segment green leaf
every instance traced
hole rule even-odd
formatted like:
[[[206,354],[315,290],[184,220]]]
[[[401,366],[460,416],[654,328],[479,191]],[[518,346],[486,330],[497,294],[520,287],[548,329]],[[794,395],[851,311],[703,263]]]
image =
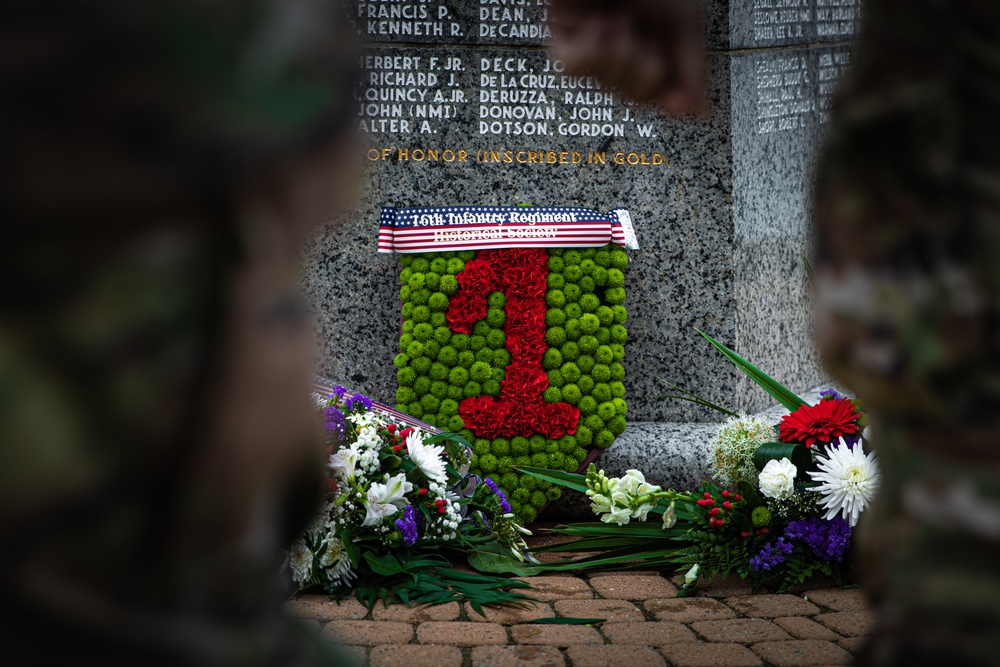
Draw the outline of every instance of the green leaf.
[[[476,551],[469,555],[468,560],[470,566],[481,572],[504,573],[512,573],[518,576],[531,576],[544,571],[539,566],[523,563],[512,558],[506,558],[502,555],[488,552]]]
[[[589,625],[597,623],[603,623],[607,619],[593,618],[582,618],[560,617],[552,618],[540,618],[529,621],[525,621],[526,624],[542,624],[565,625]]]
[[[404,571],[399,562],[393,555],[389,554],[377,555],[371,551],[364,553],[364,557],[374,572],[386,576],[390,576],[402,573]]]
[[[559,471],[542,468],[530,467],[514,467],[519,471],[563,487],[583,493],[587,492],[586,480],[586,476],[578,474]]]
[[[787,458],[801,471],[808,470],[812,465],[812,457],[808,449],[804,445],[774,442],[761,444],[754,453],[754,465],[759,470],[763,470],[769,461]]]
[[[815,284],[814,276],[811,264],[805,254],[801,254],[800,256],[808,278],[810,284]]]
[[[706,339],[743,372],[786,408],[793,412],[806,403],[801,398],[742,357],[701,330],[695,330]]]

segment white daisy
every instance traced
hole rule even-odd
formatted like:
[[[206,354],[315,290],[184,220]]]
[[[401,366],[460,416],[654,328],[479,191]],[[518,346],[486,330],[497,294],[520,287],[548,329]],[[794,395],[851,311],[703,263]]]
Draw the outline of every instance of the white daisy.
[[[814,480],[823,483],[813,490],[823,495],[822,505],[827,511],[824,518],[828,520],[840,514],[853,526],[857,524],[860,514],[871,500],[878,488],[880,476],[879,468],[873,452],[865,455],[859,442],[853,450],[841,442],[836,448],[828,447],[825,451],[826,458],[820,457],[817,462],[820,472],[808,472]]]
[[[429,479],[442,483],[447,482],[447,473],[443,457],[444,451],[444,445],[426,445],[419,435],[411,434],[406,441],[407,454],[416,467]]]

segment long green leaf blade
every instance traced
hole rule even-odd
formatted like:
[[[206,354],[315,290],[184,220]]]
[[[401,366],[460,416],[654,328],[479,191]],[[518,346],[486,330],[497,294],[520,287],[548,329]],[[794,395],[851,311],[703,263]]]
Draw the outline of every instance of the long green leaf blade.
[[[703,331],[696,329],[696,331],[706,339],[742,371],[782,405],[791,411],[795,411],[805,403],[801,398],[745,359]]]
[[[587,492],[586,477],[578,474],[535,467],[517,467],[516,469],[537,478],[542,479],[563,487],[583,493]]]

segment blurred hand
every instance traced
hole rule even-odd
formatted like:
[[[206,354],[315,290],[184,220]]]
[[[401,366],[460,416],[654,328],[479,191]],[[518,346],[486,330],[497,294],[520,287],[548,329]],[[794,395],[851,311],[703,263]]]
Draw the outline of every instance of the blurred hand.
[[[637,102],[658,104],[666,113],[676,114],[705,111],[708,105],[705,98],[703,38],[699,3],[695,0],[552,0],[550,19],[553,36],[552,50],[554,57],[564,62],[568,72],[574,75],[595,77],[602,84]]]

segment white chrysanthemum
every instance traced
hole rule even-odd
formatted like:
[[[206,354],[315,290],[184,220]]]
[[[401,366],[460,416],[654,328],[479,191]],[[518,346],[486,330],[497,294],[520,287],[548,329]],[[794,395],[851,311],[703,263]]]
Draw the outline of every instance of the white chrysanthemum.
[[[856,525],[860,514],[871,500],[879,485],[880,474],[874,452],[865,455],[859,442],[853,450],[841,442],[836,448],[828,446],[824,453],[826,458],[819,458],[817,465],[821,471],[807,473],[815,480],[822,484],[813,490],[823,495],[822,507],[827,510],[824,518],[828,520],[840,514],[849,522],[852,527]]]
[[[330,521],[330,513],[333,508],[333,503],[326,502],[321,505],[319,510],[314,516],[311,522],[307,527],[305,532],[312,538],[317,538],[325,532]]]
[[[331,531],[327,536],[325,540],[326,549],[320,559],[320,564],[325,570],[327,575],[332,582],[349,583],[357,574],[352,570],[349,557],[340,537]]]
[[[761,417],[742,416],[730,418],[719,427],[715,440],[711,443],[709,451],[709,466],[714,477],[722,486],[732,488],[741,480],[753,486],[757,484],[757,471],[753,461],[754,454],[760,445],[775,440],[774,427]]]
[[[306,544],[304,539],[300,538],[291,548],[288,554],[287,564],[294,581],[301,586],[310,580],[312,575],[313,553]]]
[[[406,441],[407,455],[417,468],[429,479],[442,483],[447,482],[447,473],[444,458],[444,445],[428,445],[424,443],[421,437],[415,434],[411,434]]]
[[[759,487],[762,495],[768,498],[778,499],[788,497],[794,494],[794,481],[797,475],[797,468],[787,457],[780,460],[770,460],[759,473]]]

